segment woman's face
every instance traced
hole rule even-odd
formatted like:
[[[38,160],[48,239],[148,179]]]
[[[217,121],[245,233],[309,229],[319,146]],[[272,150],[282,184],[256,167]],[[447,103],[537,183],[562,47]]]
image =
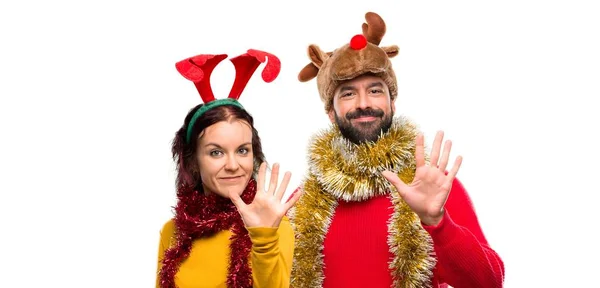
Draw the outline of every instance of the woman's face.
[[[234,119],[230,121],[222,121],[206,128],[200,135],[196,154],[202,182],[205,193],[215,193],[220,196],[228,198],[229,190],[241,195],[245,188],[253,173],[254,161],[252,146],[252,130],[250,126],[245,120]]]

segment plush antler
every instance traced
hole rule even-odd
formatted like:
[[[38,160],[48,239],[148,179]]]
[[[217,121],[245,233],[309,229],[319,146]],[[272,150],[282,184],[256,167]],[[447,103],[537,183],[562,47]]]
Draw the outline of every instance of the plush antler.
[[[231,61],[234,65],[236,70],[236,77],[228,98],[238,99],[252,76],[260,64],[265,62],[268,57],[268,62],[263,70],[262,75],[263,80],[268,83],[276,79],[280,71],[281,63],[279,59],[274,55],[260,50],[250,49],[246,53],[231,59]]]
[[[377,46],[379,45],[382,39],[386,32],[386,26],[384,20],[376,13],[372,12],[368,12],[365,16],[366,23],[362,23],[362,28],[363,34],[369,42]]]
[[[228,57],[226,54],[211,55],[207,54],[202,54],[185,59],[176,63],[176,69],[182,76],[194,83],[204,103],[207,103],[216,99],[215,98],[210,83],[210,77],[215,67],[224,59]]]
[[[313,64],[314,63],[309,63],[299,72],[298,76],[298,80],[301,82],[306,82],[312,79],[317,76],[319,70],[320,69]]]
[[[365,17],[366,23],[362,23],[362,28],[363,34],[367,41],[374,45],[378,46],[386,32],[386,26],[384,21],[377,13],[371,12],[366,12]],[[302,82],[306,82],[316,77],[324,61],[331,56],[334,52],[324,52],[320,51],[319,47],[315,45],[310,45],[308,51],[309,57],[312,61],[301,70],[298,75],[298,80]],[[381,47],[387,52],[388,47]],[[390,56],[395,56],[394,53],[389,53]]]
[[[318,46],[314,45],[310,45],[308,50],[309,58],[314,59],[311,63],[307,64],[300,72],[298,75],[298,80],[302,82],[306,82],[316,77],[319,71],[320,67],[325,60],[333,54],[333,52],[322,52]]]

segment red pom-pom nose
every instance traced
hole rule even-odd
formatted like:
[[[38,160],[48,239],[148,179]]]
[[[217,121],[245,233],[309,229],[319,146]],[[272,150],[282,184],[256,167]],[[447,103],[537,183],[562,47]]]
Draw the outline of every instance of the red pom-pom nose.
[[[360,50],[367,46],[367,40],[364,35],[360,34],[353,36],[350,42],[350,47],[355,50]]]

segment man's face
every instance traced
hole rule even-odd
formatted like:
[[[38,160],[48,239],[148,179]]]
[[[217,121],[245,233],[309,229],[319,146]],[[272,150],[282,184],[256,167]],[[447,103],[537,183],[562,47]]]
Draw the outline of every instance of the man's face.
[[[343,136],[352,142],[358,144],[369,141],[377,141],[379,137],[380,133],[388,131],[391,126],[394,113],[395,112],[394,101],[390,100],[389,90],[387,86],[381,78],[370,75],[363,75],[343,83],[338,86],[334,92],[333,103],[333,108],[329,113],[329,117],[332,122],[337,124]]]

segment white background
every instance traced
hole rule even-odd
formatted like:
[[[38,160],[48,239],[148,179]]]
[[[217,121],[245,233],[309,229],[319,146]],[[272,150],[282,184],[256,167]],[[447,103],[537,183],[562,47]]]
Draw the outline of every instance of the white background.
[[[269,85],[260,79],[261,65],[251,80],[240,100],[254,115],[268,161],[293,172],[291,187],[298,184],[305,170],[306,143],[311,134],[328,125],[314,82],[298,83],[297,74],[308,61],[306,47],[313,42],[329,52],[359,33],[365,11],[377,11],[389,25],[381,45],[400,45],[400,53],[393,61],[399,81],[397,111],[417,121],[425,132],[429,146],[435,131],[441,128],[454,143],[453,157],[460,154],[465,158],[458,176],[468,188],[488,240],[506,263],[506,287],[589,287],[597,282],[597,219],[598,170],[597,109],[600,57],[598,9],[589,1],[369,1],[336,5],[326,1],[272,2],[194,1],[6,1],[0,4],[0,121],[2,137],[0,153],[1,287],[153,287],[159,230],[172,214],[171,206],[175,204],[174,177],[170,151],[171,140],[188,110],[201,101],[192,83],[180,76],[174,68],[175,62],[200,53],[238,55],[251,48],[268,51],[280,57],[283,66],[279,78]],[[227,95],[234,77],[234,67],[226,60],[213,72],[213,88],[219,97]]]

